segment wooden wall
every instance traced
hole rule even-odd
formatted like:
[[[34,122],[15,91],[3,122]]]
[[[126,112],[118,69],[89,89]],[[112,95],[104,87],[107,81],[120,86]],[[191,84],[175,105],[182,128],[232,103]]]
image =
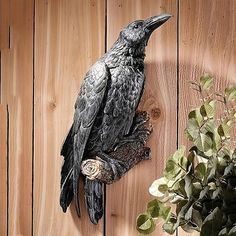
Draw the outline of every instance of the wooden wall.
[[[0,152],[0,235],[11,235],[63,236],[67,235],[96,236],[129,236],[138,235],[135,227],[136,215],[145,209],[146,203],[151,197],[148,193],[148,187],[154,179],[160,176],[166,159],[176,148],[178,144],[186,143],[183,133],[187,113],[196,102],[195,94],[189,91],[189,80],[197,78],[204,72],[208,72],[216,76],[217,86],[221,87],[228,83],[236,83],[236,0],[0,0]],[[129,172],[122,180],[106,188],[106,214],[97,226],[90,225],[84,206],[82,208],[82,219],[77,219],[73,204],[66,214],[62,213],[59,203],[59,185],[62,160],[59,153],[62,142],[72,121],[74,103],[84,75],[88,69],[111,45],[118,35],[120,29],[132,20],[158,14],[167,11],[175,16],[153,34],[147,49],[146,66],[147,84],[140,108],[147,110],[151,115],[154,132],[149,143],[152,149],[152,160],[141,163]],[[159,226],[153,235],[165,235]],[[187,235],[182,230],[177,235]]]

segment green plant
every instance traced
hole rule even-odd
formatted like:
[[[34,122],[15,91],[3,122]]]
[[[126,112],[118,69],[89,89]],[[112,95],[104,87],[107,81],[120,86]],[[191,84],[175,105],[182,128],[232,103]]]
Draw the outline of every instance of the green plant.
[[[227,87],[223,94],[216,93],[211,93],[213,82],[213,78],[207,74],[200,77],[200,82],[191,82],[193,89],[199,92],[201,104],[200,106],[190,111],[188,115],[187,127],[185,133],[188,139],[193,144],[187,155],[186,148],[182,146],[167,160],[163,176],[152,183],[149,192],[157,198],[148,203],[146,212],[139,215],[137,219],[137,230],[142,233],[147,234],[153,232],[155,228],[157,220],[163,219],[163,230],[169,234],[173,234],[179,226],[188,232],[195,230],[200,232],[200,236],[229,236],[236,235],[236,149],[233,151],[231,138],[233,125],[235,123],[236,113],[233,103],[236,99],[236,88],[232,86]],[[224,105],[216,110],[216,105],[220,103]],[[175,205],[175,214],[171,211]],[[224,111],[219,112],[223,107]],[[221,116],[217,116],[220,112]]]

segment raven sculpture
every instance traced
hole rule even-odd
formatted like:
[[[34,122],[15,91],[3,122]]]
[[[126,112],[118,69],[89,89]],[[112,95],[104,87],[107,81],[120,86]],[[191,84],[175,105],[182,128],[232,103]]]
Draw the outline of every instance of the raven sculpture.
[[[91,222],[97,224],[103,213],[103,183],[111,183],[118,179],[134,165],[141,160],[149,158],[149,148],[142,147],[151,131],[144,125],[148,119],[146,112],[136,112],[143,91],[145,78],[144,69],[145,48],[153,31],[159,27],[171,17],[168,13],[160,15],[151,17],[145,20],[137,20],[131,23],[121,31],[117,40],[108,52],[101,57],[89,70],[85,77],[75,104],[75,111],[73,123],[62,147],[61,154],[64,158],[64,163],[61,172],[61,187],[60,204],[64,213],[74,197],[78,216],[80,216],[79,199],[79,176],[82,171],[84,178],[84,188],[86,205]],[[100,175],[92,176],[86,175],[86,166],[89,160],[97,162],[103,167]],[[91,167],[87,171],[91,171]]]

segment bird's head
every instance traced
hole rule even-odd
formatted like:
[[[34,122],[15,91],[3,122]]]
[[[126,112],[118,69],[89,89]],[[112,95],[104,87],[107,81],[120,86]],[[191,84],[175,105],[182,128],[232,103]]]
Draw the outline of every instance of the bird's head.
[[[160,15],[151,17],[145,20],[137,20],[131,23],[122,30],[120,34],[120,38],[126,42],[128,44],[132,46],[139,45],[137,44],[144,43],[146,46],[152,32],[168,20],[171,16],[170,14],[162,14]]]

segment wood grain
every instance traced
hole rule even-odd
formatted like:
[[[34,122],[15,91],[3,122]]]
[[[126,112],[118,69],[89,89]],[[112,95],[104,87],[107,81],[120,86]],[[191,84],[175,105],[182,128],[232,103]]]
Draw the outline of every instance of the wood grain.
[[[32,217],[32,167],[32,98],[32,88],[33,82],[32,78],[33,60],[33,2],[30,0],[13,0],[4,2],[10,5],[10,9],[9,20],[11,31],[10,35],[5,31],[3,37],[9,39],[10,43],[9,47],[4,47],[1,51],[1,83],[2,93],[1,95],[3,104],[8,104],[9,110],[9,181],[9,210],[8,214],[9,216],[8,229],[9,235],[31,235]]]
[[[60,155],[61,146],[72,123],[74,110],[74,104],[82,81],[89,67],[104,53],[105,38],[105,2],[102,0],[97,1],[71,0],[50,0],[48,1],[36,0],[35,69],[35,160],[34,177],[35,181],[34,186],[34,235],[53,235],[57,236],[62,235],[93,235],[97,236],[102,235],[102,220],[98,226],[92,225],[89,220],[84,205],[82,188],[80,198],[81,200],[82,216],[79,220],[74,209],[74,204],[68,209],[66,214],[63,213],[59,204],[60,188],[60,172],[63,159]]]
[[[148,188],[152,182],[161,175],[165,161],[169,154],[176,149],[176,104],[177,106],[176,82],[176,17],[174,17],[152,35],[146,53],[146,85],[144,95],[139,109],[147,110],[150,113],[154,131],[149,142],[152,152],[152,160],[140,163],[120,180],[112,185],[107,187],[106,224],[106,235],[110,235],[114,236],[121,235],[128,235],[130,236],[138,234],[135,227],[136,223],[136,218],[139,213],[145,210],[148,200],[152,199],[148,192]],[[108,49],[115,40],[121,29],[133,20],[145,18],[165,12],[177,15],[176,1],[165,1],[147,0],[139,1],[131,0],[125,1],[117,0],[115,1],[108,1],[107,10],[108,34]],[[164,235],[160,225],[153,235]]]
[[[1,198],[0,205],[0,235],[7,235],[7,107],[4,105],[0,105],[0,132],[1,136],[0,143],[0,187],[1,185],[0,192],[0,200]]]
[[[9,47],[9,39],[10,21],[10,1],[2,0],[0,0],[0,50]]]
[[[189,81],[192,80],[198,80],[201,75],[205,72],[212,74],[215,78],[216,86],[216,90],[224,88],[229,83],[236,84],[236,1],[224,0],[218,0],[214,1],[208,0],[200,0],[196,1],[186,0],[180,0],[180,30],[179,34],[180,72],[180,101],[179,120],[179,143],[187,144],[186,140],[183,134],[183,129],[185,128],[187,115],[191,108],[199,104],[198,95],[190,90]],[[180,235],[199,235],[198,233],[188,234],[180,230]]]

